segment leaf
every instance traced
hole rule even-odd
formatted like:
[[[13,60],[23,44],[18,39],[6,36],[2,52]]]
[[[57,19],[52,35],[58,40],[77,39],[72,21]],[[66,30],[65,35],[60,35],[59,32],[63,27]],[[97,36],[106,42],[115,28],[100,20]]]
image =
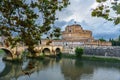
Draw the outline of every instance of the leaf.
[[[119,24],[120,22],[120,17],[117,17],[114,21],[115,25]]]

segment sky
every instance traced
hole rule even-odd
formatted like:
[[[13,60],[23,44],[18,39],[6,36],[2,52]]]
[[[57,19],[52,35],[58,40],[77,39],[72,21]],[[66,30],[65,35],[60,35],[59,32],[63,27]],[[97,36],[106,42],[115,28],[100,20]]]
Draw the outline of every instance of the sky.
[[[87,30],[91,30],[93,33],[93,37],[96,39],[103,38],[107,40],[109,40],[111,38],[116,39],[120,34],[120,25],[114,25],[113,22],[108,22],[110,21],[105,20],[102,18],[91,17],[91,12],[93,8],[96,8],[94,7],[98,5],[97,4],[95,0],[70,0],[70,4],[71,3],[67,8],[65,8],[60,12],[58,11],[56,15],[56,17],[60,18],[56,21],[55,22],[55,26],[61,27],[63,31],[67,25],[70,25],[75,24],[76,21],[76,24],[80,24],[81,25],[83,29]]]

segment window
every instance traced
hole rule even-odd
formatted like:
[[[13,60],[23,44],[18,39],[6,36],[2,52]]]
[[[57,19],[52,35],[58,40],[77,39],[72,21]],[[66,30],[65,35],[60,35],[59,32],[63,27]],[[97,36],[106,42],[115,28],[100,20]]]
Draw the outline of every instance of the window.
[[[72,32],[70,29],[69,32]]]

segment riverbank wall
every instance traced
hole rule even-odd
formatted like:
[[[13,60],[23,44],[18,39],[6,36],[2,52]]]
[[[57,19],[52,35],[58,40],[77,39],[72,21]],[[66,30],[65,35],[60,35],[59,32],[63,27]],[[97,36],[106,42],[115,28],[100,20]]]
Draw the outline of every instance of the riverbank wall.
[[[98,46],[96,47],[84,47],[84,55],[95,56],[99,56],[112,57],[120,57],[120,47],[118,46]]]

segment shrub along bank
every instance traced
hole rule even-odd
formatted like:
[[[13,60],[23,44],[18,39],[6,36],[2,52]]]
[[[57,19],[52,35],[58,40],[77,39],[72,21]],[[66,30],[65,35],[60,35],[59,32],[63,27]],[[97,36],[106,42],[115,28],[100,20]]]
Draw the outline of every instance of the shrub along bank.
[[[77,58],[81,58],[83,54],[83,48],[77,47],[75,50],[75,54]]]

